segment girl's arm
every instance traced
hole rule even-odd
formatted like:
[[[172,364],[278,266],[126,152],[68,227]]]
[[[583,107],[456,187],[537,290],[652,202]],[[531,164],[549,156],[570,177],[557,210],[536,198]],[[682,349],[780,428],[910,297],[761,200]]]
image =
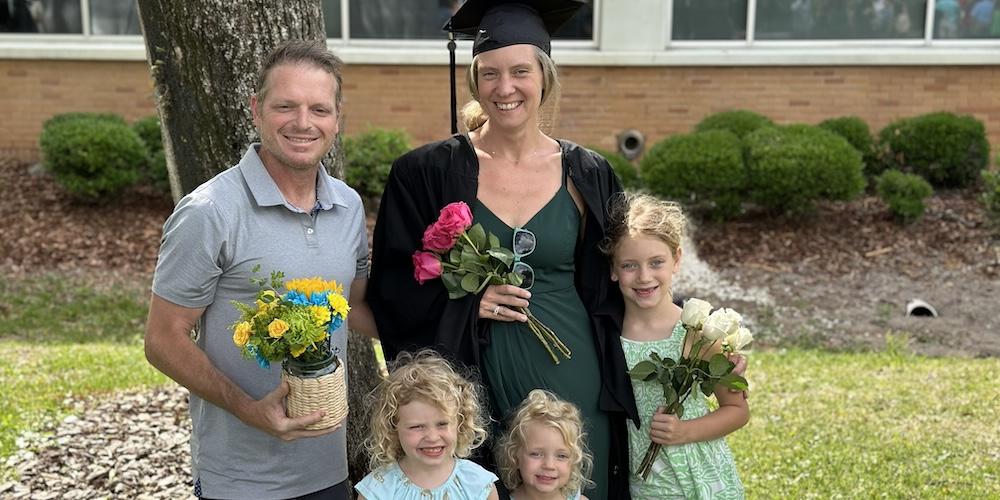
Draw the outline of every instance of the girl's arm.
[[[499,495],[497,489],[495,485],[491,485],[491,490],[487,498],[487,500],[499,500]]]

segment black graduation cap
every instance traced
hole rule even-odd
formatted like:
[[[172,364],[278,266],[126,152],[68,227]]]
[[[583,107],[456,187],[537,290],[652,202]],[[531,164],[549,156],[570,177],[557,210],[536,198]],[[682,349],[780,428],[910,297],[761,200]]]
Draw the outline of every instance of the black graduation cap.
[[[455,78],[454,35],[458,34],[476,38],[473,45],[473,55],[515,44],[530,44],[539,47],[547,54],[551,54],[551,34],[571,18],[584,3],[578,0],[467,0],[441,29],[448,32],[452,39],[449,43],[452,98],[452,134],[457,133],[457,119],[455,91]]]

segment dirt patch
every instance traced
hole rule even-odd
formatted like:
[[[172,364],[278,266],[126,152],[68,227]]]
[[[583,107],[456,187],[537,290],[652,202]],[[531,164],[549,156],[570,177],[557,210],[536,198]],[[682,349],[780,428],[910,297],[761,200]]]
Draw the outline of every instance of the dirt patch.
[[[929,201],[926,215],[914,225],[896,225],[879,199],[868,197],[850,202],[821,204],[813,214],[798,218],[752,213],[724,223],[701,223],[693,233],[694,247],[685,263],[685,279],[678,279],[678,291],[711,299],[744,312],[754,327],[760,345],[793,345],[851,350],[884,348],[887,343],[929,355],[1000,356],[1000,298],[1000,241],[987,222],[974,190],[941,193]],[[101,206],[73,204],[52,179],[30,167],[0,158],[0,180],[6,191],[0,202],[0,266],[4,272],[17,274],[58,271],[147,281],[155,265],[162,225],[172,208],[171,200],[140,188],[128,192],[117,201]],[[915,297],[931,303],[941,315],[937,318],[906,317],[905,304]]]

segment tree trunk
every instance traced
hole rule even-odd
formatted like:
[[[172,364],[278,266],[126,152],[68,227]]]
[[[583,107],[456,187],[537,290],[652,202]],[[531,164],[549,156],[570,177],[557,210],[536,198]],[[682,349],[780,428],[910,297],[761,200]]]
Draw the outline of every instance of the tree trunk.
[[[249,98],[254,93],[257,73],[267,54],[278,44],[289,39],[325,40],[321,0],[138,0],[142,28],[150,64],[172,192],[175,202],[218,173],[237,163],[250,143],[257,141],[258,136],[252,121]],[[368,424],[362,421],[364,405],[362,399],[381,379],[371,342],[365,337],[350,332],[348,339],[348,370],[351,411],[348,418],[348,455],[352,481],[359,480],[367,471],[367,463],[360,451]],[[324,159],[330,174],[343,178],[343,156],[340,151],[341,139],[338,134],[334,148]]]

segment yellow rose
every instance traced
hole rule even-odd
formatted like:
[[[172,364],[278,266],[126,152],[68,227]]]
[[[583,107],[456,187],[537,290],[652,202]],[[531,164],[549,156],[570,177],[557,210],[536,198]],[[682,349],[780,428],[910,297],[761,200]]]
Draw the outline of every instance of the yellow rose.
[[[287,332],[289,325],[284,321],[280,319],[274,319],[268,326],[268,332],[271,337],[276,338],[281,338],[285,332]]]
[[[234,330],[233,340],[236,345],[242,347],[246,344],[249,338],[251,331],[251,326],[249,322],[242,322],[237,324]]]
[[[292,356],[297,358],[299,356],[306,350],[305,346],[294,347],[293,345],[290,350]]]

